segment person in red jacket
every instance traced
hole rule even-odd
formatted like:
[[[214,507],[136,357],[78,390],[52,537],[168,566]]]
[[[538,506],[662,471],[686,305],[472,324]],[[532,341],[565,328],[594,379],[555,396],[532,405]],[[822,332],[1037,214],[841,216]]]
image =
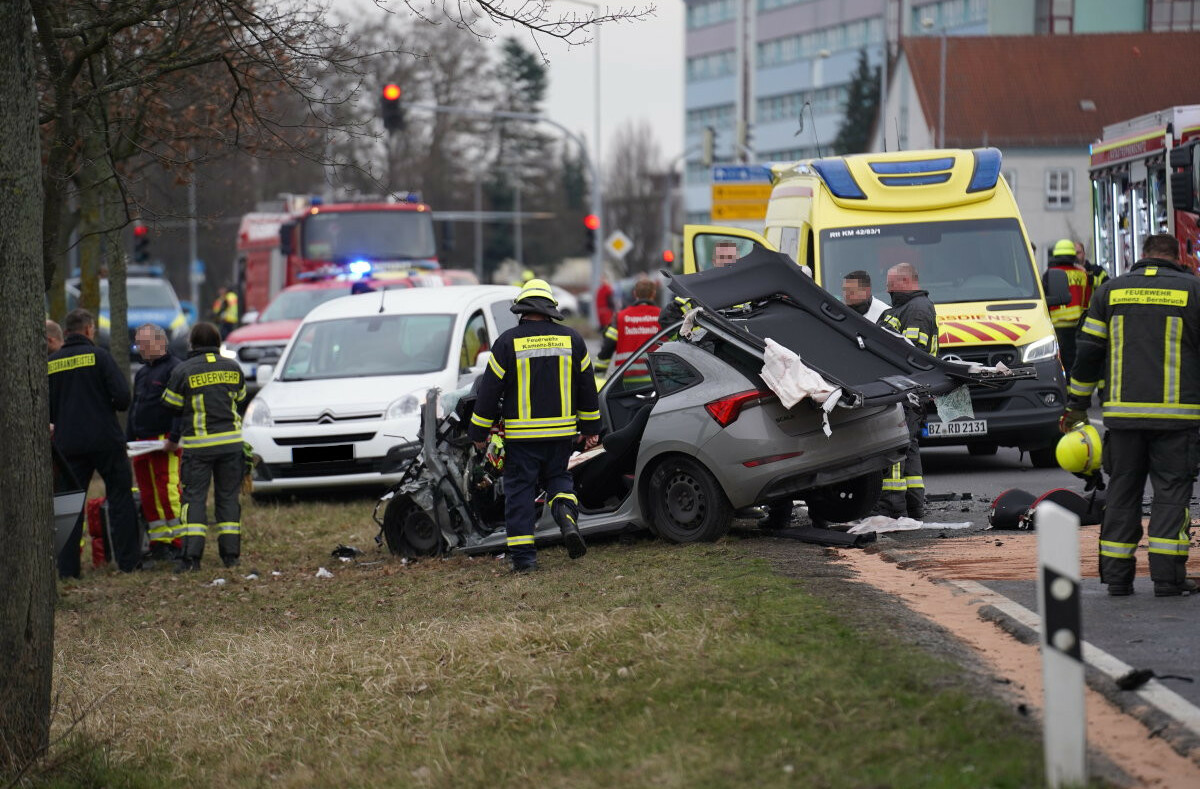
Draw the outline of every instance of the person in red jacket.
[[[614,291],[608,277],[604,277],[595,295],[596,313],[599,328],[604,329],[610,325],[613,317],[614,309]]]
[[[605,332],[602,346],[598,354],[595,366],[598,374],[607,372],[610,359],[615,366],[619,367],[651,337],[659,331],[659,318],[661,310],[656,301],[657,293],[656,283],[648,278],[636,282],[633,291],[635,303],[620,311]],[[624,383],[628,386],[649,383],[652,378],[644,358],[629,366],[623,373]]]
[[[1057,242],[1052,249],[1048,267],[1064,271],[1067,277],[1071,298],[1068,304],[1049,307],[1050,318],[1058,339],[1060,356],[1064,369],[1069,372],[1072,368],[1076,354],[1076,335],[1089,304],[1093,285],[1091,276],[1078,261],[1075,243],[1069,239],[1062,239]]]

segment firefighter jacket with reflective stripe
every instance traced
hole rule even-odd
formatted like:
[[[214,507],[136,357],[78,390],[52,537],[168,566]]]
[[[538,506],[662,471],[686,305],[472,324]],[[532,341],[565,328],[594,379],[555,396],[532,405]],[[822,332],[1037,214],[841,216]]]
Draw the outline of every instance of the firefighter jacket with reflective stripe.
[[[931,354],[936,355],[938,351],[938,332],[935,306],[924,289],[906,292],[894,292],[890,294],[893,306],[884,312],[879,320],[879,324],[887,327],[906,338],[914,345]]]
[[[1081,320],[1089,303],[1092,289],[1092,277],[1084,270],[1075,266],[1075,258],[1052,258],[1049,268],[1061,270],[1066,274],[1071,298],[1068,304],[1049,307],[1051,322],[1056,329],[1069,328],[1076,328]]]
[[[1103,283],[1094,295],[1078,336],[1077,354],[1068,389],[1070,408],[1086,408],[1099,380],[1107,380],[1103,405],[1104,426],[1114,429],[1182,429],[1200,426],[1200,279],[1176,263],[1152,258],[1139,260],[1128,273]]]
[[[600,429],[597,393],[592,364],[583,339],[573,330],[546,320],[523,319],[517,326],[502,333],[493,345],[491,358],[479,382],[478,393],[468,432],[473,441],[485,440],[496,417],[503,416],[506,440],[570,439],[578,432],[588,435],[598,434]]]
[[[196,451],[214,448],[226,453],[232,445],[241,445],[241,416],[237,407],[246,395],[245,381],[240,367],[236,361],[221,356],[216,348],[200,348],[192,351],[187,359],[176,367],[162,396],[163,403],[168,407],[182,412],[180,445],[186,450]]]
[[[236,324],[238,321],[238,298],[236,293],[228,292],[222,297],[218,297],[213,303],[212,308],[213,314],[217,322],[223,323]]]
[[[134,378],[133,401],[127,421],[126,437],[130,440],[156,439],[164,434],[177,444],[181,436],[181,418],[177,409],[168,408],[162,399],[172,373],[183,361],[168,352],[161,357],[145,364],[138,370]]]
[[[72,456],[93,452],[110,451],[115,447],[123,448],[125,440],[115,412],[127,410],[132,396],[127,380],[107,351],[96,346],[82,334],[72,333],[67,335],[64,345],[48,358],[50,422],[55,425],[54,442],[63,455]]]
[[[606,371],[610,358],[615,367],[619,367],[649,339],[659,332],[660,308],[652,302],[643,300],[637,302],[619,312],[612,324],[605,331],[603,343],[597,357],[596,372]],[[624,376],[625,380],[650,380],[649,369],[644,357],[625,371]]]

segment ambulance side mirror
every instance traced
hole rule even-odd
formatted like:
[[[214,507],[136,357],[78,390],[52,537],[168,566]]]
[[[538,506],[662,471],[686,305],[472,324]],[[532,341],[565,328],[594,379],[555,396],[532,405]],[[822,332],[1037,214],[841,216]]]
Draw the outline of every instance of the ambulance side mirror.
[[[1070,304],[1072,299],[1066,272],[1060,269],[1050,268],[1045,273],[1043,279],[1047,307],[1055,307]]]

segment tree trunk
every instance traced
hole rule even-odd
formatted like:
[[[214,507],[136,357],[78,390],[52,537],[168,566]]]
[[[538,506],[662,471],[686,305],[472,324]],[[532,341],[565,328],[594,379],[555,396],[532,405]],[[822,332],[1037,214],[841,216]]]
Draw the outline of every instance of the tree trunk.
[[[130,335],[128,322],[127,273],[127,259],[122,238],[123,200],[110,160],[105,158],[109,176],[104,182],[102,203],[104,207],[102,218],[105,228],[105,262],[108,273],[110,312],[110,353],[127,379],[130,374]],[[120,420],[124,424],[124,414]]]
[[[55,582],[51,532],[51,498],[46,361],[43,326],[42,189],[29,0],[12,0],[0,3],[0,140],[0,302],[7,312],[0,324],[0,355],[4,360],[4,373],[0,378],[0,431],[5,437],[5,463],[0,464],[0,626],[0,774],[9,773],[39,756],[49,744]]]

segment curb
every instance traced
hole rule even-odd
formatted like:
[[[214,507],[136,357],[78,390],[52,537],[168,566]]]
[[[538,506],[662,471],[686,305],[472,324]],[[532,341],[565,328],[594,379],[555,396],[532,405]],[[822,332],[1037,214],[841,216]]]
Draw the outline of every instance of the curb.
[[[1155,703],[1155,697],[1175,694],[1156,680],[1152,680],[1137,691],[1122,691],[1115,684],[1116,677],[1129,669],[1127,665],[1085,641],[1085,676],[1088,687],[1099,693],[1122,712],[1136,719],[1149,729],[1151,737],[1160,737],[1182,756],[1200,767],[1200,733]],[[980,600],[982,604],[977,610],[978,618],[992,623],[1021,643],[1036,646],[1040,645],[1040,635],[1037,629],[997,606]],[[919,571],[937,566],[937,561],[917,558],[903,551],[891,540],[896,547],[878,543],[866,549],[902,569]],[[945,579],[928,579],[935,583],[949,587],[957,594],[972,594],[971,590],[953,581]],[[999,593],[986,589],[990,594],[1017,605]],[[1108,668],[1103,668],[1096,663],[1103,662]]]

